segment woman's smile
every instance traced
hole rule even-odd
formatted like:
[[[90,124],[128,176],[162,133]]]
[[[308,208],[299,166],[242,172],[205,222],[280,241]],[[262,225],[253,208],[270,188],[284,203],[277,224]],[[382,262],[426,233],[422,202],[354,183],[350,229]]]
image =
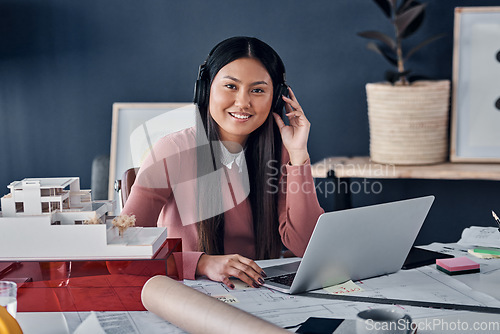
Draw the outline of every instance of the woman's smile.
[[[245,121],[249,119],[249,118],[253,116],[247,113],[237,112],[229,112],[230,115],[235,118],[239,121]]]

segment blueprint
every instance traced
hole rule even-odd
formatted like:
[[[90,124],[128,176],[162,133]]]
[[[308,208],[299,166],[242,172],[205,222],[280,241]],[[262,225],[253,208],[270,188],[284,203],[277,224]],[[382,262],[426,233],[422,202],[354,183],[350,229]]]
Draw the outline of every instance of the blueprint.
[[[263,287],[256,289],[240,284],[233,290],[227,288],[224,284],[202,279],[193,281],[185,279],[184,284],[196,290],[230,304],[235,307],[282,327],[295,326],[311,317],[323,317],[347,319],[354,319],[357,313],[366,309],[379,307],[390,308],[397,308],[409,313],[414,320],[426,318],[465,314],[469,312],[447,310],[423,307],[408,306],[403,303],[399,305],[382,305],[378,303],[314,298],[285,294]],[[360,292],[352,293],[353,296],[374,298],[422,301],[477,306],[500,307],[500,301],[486,294],[473,290],[468,286],[450,276],[438,271],[433,265],[399,272],[393,274],[354,282],[357,286],[361,287]],[[105,324],[108,317],[118,317],[120,313],[128,314],[121,319],[130,322],[130,327],[135,328],[137,333],[160,333],[175,334],[184,332],[180,329],[149,312],[96,312],[97,319]],[[461,246],[454,244],[446,244],[450,252],[463,253]],[[314,292],[328,294],[325,290],[318,290]],[[89,313],[81,315],[82,321],[87,317]],[[444,245],[433,245],[431,248],[438,248]],[[69,325],[70,329],[77,324]],[[293,333],[296,328],[290,329]]]

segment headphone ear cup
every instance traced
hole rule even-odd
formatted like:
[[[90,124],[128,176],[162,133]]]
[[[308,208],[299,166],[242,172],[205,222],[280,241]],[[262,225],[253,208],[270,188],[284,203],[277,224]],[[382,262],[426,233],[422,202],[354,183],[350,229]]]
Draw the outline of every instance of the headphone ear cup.
[[[199,105],[199,98],[200,98],[199,94],[200,88],[199,89],[200,81],[198,78],[195,83],[194,90],[193,101],[194,103]]]
[[[200,107],[204,107],[208,104],[207,97],[206,87],[206,83],[204,79],[198,79],[195,84],[195,88],[193,102],[197,104]]]
[[[194,103],[199,105],[199,90],[200,80],[196,80],[194,88],[193,100],[193,104]]]
[[[207,86],[206,71],[206,61],[204,64],[200,65],[196,82],[195,82],[193,102],[197,104],[199,108],[200,107],[202,108],[208,106],[208,94],[206,90],[208,85]]]
[[[280,84],[277,90],[277,94],[274,106],[274,112],[275,112],[279,114],[281,113],[284,107],[285,103],[282,98],[283,95],[287,97],[288,97],[288,86],[285,84]]]

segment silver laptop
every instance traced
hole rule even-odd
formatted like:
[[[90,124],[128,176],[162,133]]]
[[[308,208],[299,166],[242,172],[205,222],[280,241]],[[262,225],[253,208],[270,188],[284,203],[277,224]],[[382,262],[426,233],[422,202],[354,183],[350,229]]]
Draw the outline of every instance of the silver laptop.
[[[348,280],[359,280],[395,272],[401,268],[412,246],[434,200],[434,195],[412,199],[321,214],[318,220],[302,260],[283,265],[264,268],[267,275],[264,286],[286,293],[294,294],[342,283]]]

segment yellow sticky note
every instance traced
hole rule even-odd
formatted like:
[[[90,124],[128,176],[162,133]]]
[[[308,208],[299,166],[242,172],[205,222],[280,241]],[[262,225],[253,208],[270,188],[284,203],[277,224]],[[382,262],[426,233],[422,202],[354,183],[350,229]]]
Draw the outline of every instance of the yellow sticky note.
[[[477,252],[473,249],[468,249],[468,253],[475,256],[479,258],[486,259],[500,258],[500,255],[497,255],[485,253],[479,253]]]
[[[250,286],[244,282],[238,279],[230,279],[231,283],[233,283],[235,287],[235,290],[240,290],[250,289],[254,288]]]
[[[364,291],[364,289],[357,285],[351,280],[350,279],[349,281],[336,285],[325,288],[323,289],[332,294],[339,294],[337,295],[344,294],[349,294]]]
[[[212,296],[218,300],[229,304],[235,303],[239,303],[238,298],[237,300],[234,296],[227,294],[229,295],[216,296]]]

